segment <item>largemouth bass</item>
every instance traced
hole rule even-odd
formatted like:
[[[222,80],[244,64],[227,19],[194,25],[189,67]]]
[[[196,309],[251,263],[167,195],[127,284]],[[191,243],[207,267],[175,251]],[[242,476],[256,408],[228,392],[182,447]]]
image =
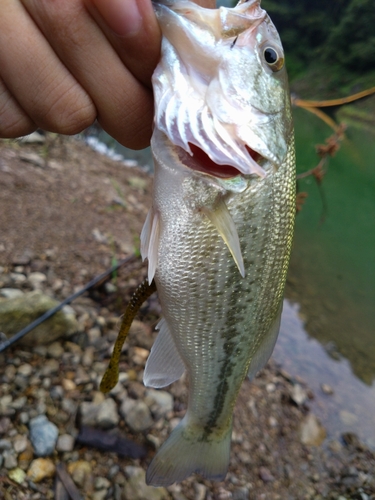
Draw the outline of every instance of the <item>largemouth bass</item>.
[[[163,35],[161,60],[153,76],[155,100],[155,125],[151,144],[155,165],[153,202],[141,235],[142,258],[148,258],[148,282],[155,281],[161,305],[163,317],[158,326],[159,332],[145,368],[144,381],[146,386],[160,388],[175,382],[186,370],[189,387],[188,407],[185,416],[156,454],[147,471],[146,483],[156,486],[169,485],[196,472],[209,479],[222,480],[226,474],[229,461],[233,408],[241,385],[247,374],[252,378],[270,357],[278,335],[284,288],[291,247],[295,212],[295,152],[290,100],[282,46],[277,31],[258,0],[249,0],[232,8],[206,9],[187,1],[154,5]]]

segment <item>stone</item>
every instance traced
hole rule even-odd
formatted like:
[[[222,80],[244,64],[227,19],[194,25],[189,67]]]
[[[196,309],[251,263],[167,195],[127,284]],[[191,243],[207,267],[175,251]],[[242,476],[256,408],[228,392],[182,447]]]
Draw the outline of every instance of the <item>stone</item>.
[[[60,452],[69,452],[73,450],[75,441],[74,437],[69,434],[63,434],[58,437],[58,438],[56,446],[56,450]]]
[[[235,500],[248,500],[249,498],[250,492],[249,488],[245,487],[234,488],[232,495],[232,499]]]
[[[116,426],[119,422],[120,418],[117,410],[117,406],[115,402],[112,398],[108,398],[99,405],[99,410],[97,414],[96,421],[98,426],[104,429],[108,429]]]
[[[82,460],[77,460],[79,461],[72,462],[68,464],[67,469],[69,473],[72,477],[77,486],[82,487],[85,485],[86,481],[91,474],[92,470],[90,463],[86,461]]]
[[[0,323],[5,334],[9,337],[13,335],[27,326],[47,311],[56,306],[58,302],[38,291],[26,293],[21,297],[0,301]],[[31,347],[42,344],[47,344],[61,337],[65,337],[74,334],[78,327],[77,319],[60,311],[45,321],[33,330],[27,335],[18,341],[18,346]]]
[[[299,429],[300,437],[301,442],[306,445],[313,446],[319,446],[324,440],[326,436],[326,432],[324,428],[320,423],[315,415],[311,413],[309,413],[302,422]]]
[[[0,439],[0,451],[7,450],[13,449],[12,448],[12,444],[10,440],[6,439]]]
[[[26,363],[21,365],[20,365],[17,370],[18,373],[25,377],[29,377],[32,373],[33,372],[33,368],[30,364]]]
[[[34,451],[37,456],[46,456],[52,454],[55,449],[56,444],[58,436],[58,428],[53,423],[49,421],[45,415],[40,415],[30,420],[29,424],[30,432],[30,438]]]
[[[14,288],[4,288],[0,289],[0,296],[5,298],[8,299],[12,299],[16,298],[21,297],[24,295],[24,292],[18,289]]]
[[[27,439],[26,435],[22,435],[20,434],[16,436],[13,443],[13,448],[16,453],[21,453],[25,451],[29,443],[28,439]]]
[[[153,422],[149,408],[144,401],[138,400],[127,399],[122,402],[120,409],[120,412],[130,429],[134,432],[142,432],[146,430],[152,426]]]
[[[194,484],[194,488],[195,492],[194,500],[204,500],[206,496],[207,491],[207,487],[203,484],[197,482],[197,483]]]
[[[111,482],[106,478],[100,476],[95,479],[95,489],[98,490],[103,489],[107,489],[111,486]]]
[[[127,466],[125,469],[125,473],[127,477],[127,481],[123,487],[122,494],[122,499],[141,500],[169,500],[170,496],[167,490],[162,487],[154,487],[146,485],[145,478],[145,472],[142,468],[133,466]]]
[[[17,467],[17,459],[12,450],[7,450],[3,452],[4,466],[7,469],[12,469]]]
[[[307,397],[308,397],[306,392],[300,384],[295,384],[292,389],[291,393],[291,397],[294,402],[295,403],[299,406],[303,405],[307,399]]]
[[[21,468],[17,467],[9,471],[8,476],[10,479],[18,484],[22,484],[26,477],[26,474]]]
[[[51,459],[42,458],[38,458],[33,460],[27,472],[27,477],[36,484],[46,478],[54,477],[56,471],[55,466]]]
[[[34,290],[38,290],[41,289],[43,283],[47,281],[47,276],[44,274],[40,272],[31,272],[28,276],[28,280],[30,284]]]
[[[268,468],[262,466],[262,467],[259,468],[259,475],[263,482],[267,483],[269,482],[273,482],[275,478],[274,477],[271,473]]]
[[[58,341],[54,342],[47,347],[47,353],[51,358],[60,359],[64,352],[64,349],[60,342],[56,342]]]
[[[174,402],[173,397],[169,392],[165,391],[158,390],[152,389],[148,389],[145,394],[146,394],[146,399],[145,401],[149,406],[153,414],[158,418],[159,418],[167,414],[168,412],[173,411]]]

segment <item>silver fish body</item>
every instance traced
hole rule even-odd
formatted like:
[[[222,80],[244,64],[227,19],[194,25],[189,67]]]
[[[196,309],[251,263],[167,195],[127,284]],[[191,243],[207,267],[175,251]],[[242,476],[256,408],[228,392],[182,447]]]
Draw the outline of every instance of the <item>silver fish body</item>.
[[[272,68],[263,60],[265,48],[272,47],[280,58],[283,51],[276,30],[257,0],[252,0],[233,9],[207,10],[185,1],[156,7],[164,37],[162,58],[154,76],[156,102],[155,127],[152,141],[155,169],[153,204],[141,235],[142,256],[149,259],[149,280],[155,279],[163,314],[158,335],[146,365],[144,381],[147,386],[163,387],[178,379],[186,369],[189,386],[187,414],[158,452],[149,467],[146,478],[148,483],[157,486],[173,484],[196,472],[210,479],[224,479],[228,467],[233,409],[241,384],[247,374],[254,376],[271,355],[278,334],[285,281],[291,247],[295,212],[295,155],[289,96],[285,68]]]

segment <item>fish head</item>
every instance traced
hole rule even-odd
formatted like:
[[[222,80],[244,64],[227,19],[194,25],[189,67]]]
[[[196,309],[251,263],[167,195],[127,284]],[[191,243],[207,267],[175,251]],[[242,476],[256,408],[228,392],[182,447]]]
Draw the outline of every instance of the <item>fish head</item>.
[[[227,177],[237,174],[263,176],[277,169],[285,159],[293,130],[292,123],[290,98],[282,45],[276,29],[266,12],[261,8],[259,0],[242,1],[234,8],[205,9],[189,1],[182,0],[169,4],[156,4],[156,12],[163,33],[162,58],[152,78],[155,96],[155,127],[166,134],[172,144],[182,149],[191,157],[190,166],[198,162],[198,170],[205,164],[207,173]]]

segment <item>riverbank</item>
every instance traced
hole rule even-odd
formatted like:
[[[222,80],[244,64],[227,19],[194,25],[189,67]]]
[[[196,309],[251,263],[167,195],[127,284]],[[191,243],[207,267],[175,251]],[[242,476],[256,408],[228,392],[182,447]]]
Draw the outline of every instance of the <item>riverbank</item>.
[[[291,376],[280,366],[271,361],[252,384],[244,382],[236,407],[230,466],[226,481],[214,483],[193,477],[172,488],[144,490],[144,471],[158,447],[181,418],[186,407],[186,387],[183,382],[174,383],[167,391],[149,392],[141,384],[144,364],[155,336],[153,329],[159,314],[157,300],[153,297],[144,309],[126,344],[121,361],[121,383],[106,397],[100,394],[98,386],[108,361],[122,311],[136,285],[145,275],[145,267],[137,260],[91,292],[71,304],[77,326],[75,334],[68,338],[59,338],[49,345],[39,342],[36,335],[31,346],[15,345],[0,357],[0,492],[17,499],[60,498],[61,481],[55,477],[70,477],[83,498],[204,500],[245,499],[329,499],[348,498],[375,499],[375,455],[352,434],[324,443],[324,432],[309,407],[314,395],[302,380]],[[48,137],[40,144],[0,141],[0,288],[18,290],[23,294],[37,290],[61,301],[116,261],[134,253],[138,247],[140,231],[150,203],[152,180],[144,172],[104,157],[72,138]],[[39,415],[45,415],[59,434],[44,463],[38,462],[38,455],[30,424]],[[127,446],[128,457],[108,438],[114,434],[131,441]],[[91,445],[93,434],[97,445],[107,446],[107,451],[99,451]],[[89,427],[91,440],[86,436]]]

